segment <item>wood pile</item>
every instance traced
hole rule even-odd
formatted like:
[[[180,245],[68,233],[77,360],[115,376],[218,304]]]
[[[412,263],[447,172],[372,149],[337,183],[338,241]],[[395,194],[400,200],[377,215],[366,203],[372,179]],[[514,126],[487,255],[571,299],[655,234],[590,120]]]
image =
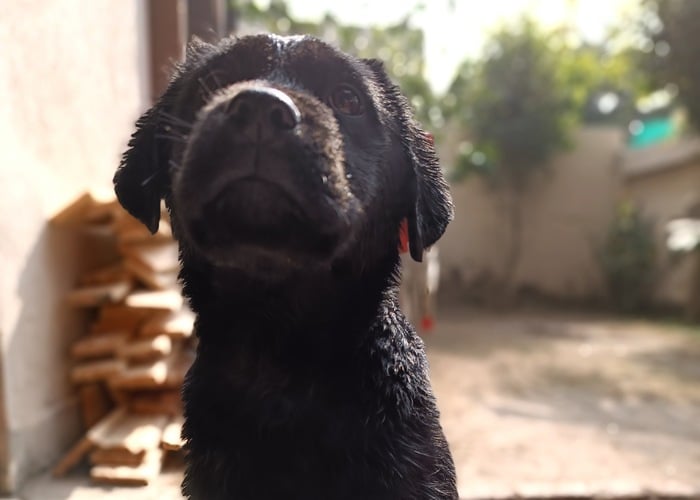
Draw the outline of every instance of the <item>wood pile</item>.
[[[70,355],[73,362],[70,377],[77,390],[81,414],[86,428],[86,435],[55,465],[54,474],[59,477],[86,458],[90,461],[90,478],[99,483],[130,485],[146,485],[160,472],[165,454],[181,449],[182,411],[180,389],[194,355],[192,332],[194,316],[184,303],[177,280],[178,260],[177,246],[172,237],[166,213],[162,217],[158,233],[152,236],[143,225],[124,211],[114,199],[100,200],[90,194],[86,194],[53,218],[54,224],[86,230],[91,238],[101,238],[117,257],[113,263],[80,275],[76,288],[65,299],[70,306],[89,310],[92,320],[87,332],[71,346]]]

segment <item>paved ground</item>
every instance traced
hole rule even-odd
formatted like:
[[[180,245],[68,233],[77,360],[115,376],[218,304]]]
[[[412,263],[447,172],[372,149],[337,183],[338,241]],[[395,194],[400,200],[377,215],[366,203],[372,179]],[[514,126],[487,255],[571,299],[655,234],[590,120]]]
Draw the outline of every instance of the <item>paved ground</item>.
[[[675,326],[574,315],[540,314],[496,315],[462,311],[443,314],[437,332],[426,340],[431,361],[432,379],[442,413],[442,421],[456,461],[462,497],[494,498],[517,494],[532,495],[636,494],[646,491],[700,496],[700,334]],[[89,487],[82,472],[58,483],[44,475],[30,482],[19,495],[23,500],[177,500],[180,473],[176,469],[164,475],[154,487],[131,489]]]

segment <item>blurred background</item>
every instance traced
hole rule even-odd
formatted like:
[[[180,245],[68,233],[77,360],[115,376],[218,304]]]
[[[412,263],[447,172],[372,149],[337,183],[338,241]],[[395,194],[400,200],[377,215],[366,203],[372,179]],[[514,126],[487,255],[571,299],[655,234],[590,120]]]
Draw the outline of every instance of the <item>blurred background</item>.
[[[387,0],[383,1],[245,0],[22,0],[0,2],[0,261],[4,277],[0,281],[0,490],[26,499],[178,498],[179,470],[157,467],[138,490],[90,485],[87,468],[55,480],[46,473],[99,418],[130,401],[154,399],[179,385],[123,386],[116,392],[105,372],[82,379],[74,367],[104,360],[105,351],[77,354],[75,344],[106,332],[94,325],[124,306],[179,315],[181,305],[141,304],[132,294],[164,293],[172,269],[135,253],[124,233],[130,227],[111,200],[111,178],[137,118],[164,89],[172,67],[193,35],[212,42],[231,33],[313,34],[358,56],[382,58],[435,140],[456,206],[456,216],[426,265],[412,267],[406,306],[426,342],[443,424],[457,463],[460,495],[471,498],[700,498],[700,135],[700,0]],[[118,293],[114,276],[94,273],[127,262],[123,270],[129,296]],[[171,359],[151,345],[147,361],[127,356],[127,369]],[[101,393],[101,410],[86,418],[86,386]],[[76,288],[108,284],[102,295],[70,295]],[[144,326],[135,322],[125,334],[130,346]],[[169,345],[189,345],[166,328]]]

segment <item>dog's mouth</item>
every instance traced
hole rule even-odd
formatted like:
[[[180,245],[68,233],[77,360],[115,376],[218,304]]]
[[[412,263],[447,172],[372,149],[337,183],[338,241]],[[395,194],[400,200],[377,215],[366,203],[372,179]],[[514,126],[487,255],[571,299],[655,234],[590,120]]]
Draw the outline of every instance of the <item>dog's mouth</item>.
[[[301,256],[329,254],[337,243],[338,235],[335,228],[319,226],[312,213],[287,189],[279,184],[255,177],[251,177],[227,184],[200,208],[200,216],[191,220],[189,229],[194,241],[202,251],[220,261],[237,258],[243,264],[240,253],[252,253],[271,256],[277,254],[289,262]]]

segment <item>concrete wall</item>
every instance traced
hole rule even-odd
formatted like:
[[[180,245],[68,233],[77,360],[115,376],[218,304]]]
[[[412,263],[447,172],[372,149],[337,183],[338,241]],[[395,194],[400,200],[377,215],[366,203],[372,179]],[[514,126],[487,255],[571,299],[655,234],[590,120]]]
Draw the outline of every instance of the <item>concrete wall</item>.
[[[137,0],[76,1],[72,0],[17,0],[0,2],[0,145],[0,260],[3,269],[0,284],[1,385],[3,394],[0,417],[0,490],[12,490],[27,475],[52,463],[64,448],[78,436],[79,428],[74,397],[67,378],[69,341],[81,332],[81,316],[65,309],[61,297],[72,287],[76,269],[88,262],[75,263],[78,246],[74,237],[49,229],[46,222],[52,214],[89,187],[107,187],[132,128],[133,122],[146,103],[146,49],[144,3]]]
[[[516,287],[567,300],[601,299],[606,296],[597,256],[614,216],[617,202],[631,200],[655,223],[655,236],[658,255],[658,280],[653,301],[659,306],[685,307],[690,297],[694,263],[691,256],[671,256],[666,249],[665,224],[674,218],[687,216],[691,208],[700,205],[700,143],[696,140],[661,145],[641,150],[627,150],[622,132],[613,128],[593,127],[580,130],[575,137],[573,149],[554,158],[551,164],[532,184],[522,204],[524,227],[521,258],[515,276]],[[481,290],[488,296],[489,286],[503,276],[508,246],[507,217],[502,197],[476,176],[451,187],[457,214],[439,245],[442,277],[441,289],[448,299],[450,295],[478,297]],[[455,140],[448,139],[443,156],[448,166],[451,160],[449,152],[456,150]]]
[[[581,130],[576,134],[573,149],[555,157],[549,167],[535,179],[522,206],[524,226],[521,258],[515,274],[517,287],[530,289],[552,296],[570,299],[584,299],[601,296],[604,292],[596,256],[613,216],[620,187],[618,160],[624,145],[623,133],[613,128],[595,127]],[[454,186],[452,191],[456,207],[456,218],[439,244],[444,291],[469,289],[478,295],[478,289],[501,277],[504,269],[509,236],[506,213],[498,194],[476,176]]]
[[[689,216],[689,210],[700,203],[700,163],[697,159],[683,165],[656,171],[641,175],[629,176],[626,180],[622,196],[633,201],[654,224],[657,242],[659,279],[656,287],[655,302],[667,305],[685,305],[688,300],[693,276],[693,258],[689,256],[671,256],[665,246],[666,235],[665,224],[675,218]]]

